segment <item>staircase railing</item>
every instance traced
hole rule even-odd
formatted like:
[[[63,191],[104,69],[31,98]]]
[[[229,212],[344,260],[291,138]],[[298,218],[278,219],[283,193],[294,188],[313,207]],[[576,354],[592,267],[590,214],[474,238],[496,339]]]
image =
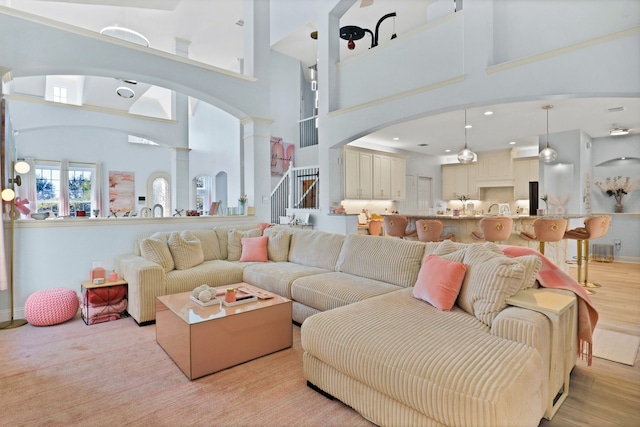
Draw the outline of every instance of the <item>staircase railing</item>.
[[[279,223],[279,218],[286,215],[286,208],[305,209],[319,209],[319,201],[318,197],[320,180],[319,179],[319,166],[299,167],[294,167],[292,162],[290,166],[274,189],[271,194],[271,223]]]

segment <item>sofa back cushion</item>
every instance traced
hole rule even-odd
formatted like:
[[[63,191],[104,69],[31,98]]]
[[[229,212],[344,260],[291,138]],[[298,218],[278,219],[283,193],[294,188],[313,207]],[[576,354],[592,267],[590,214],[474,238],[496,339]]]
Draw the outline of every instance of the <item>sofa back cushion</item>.
[[[336,271],[336,263],[340,254],[345,236],[343,235],[311,230],[297,230],[291,237],[289,256],[289,261],[307,266],[327,269]]]
[[[239,230],[244,231],[258,228],[258,224],[244,224],[238,225],[217,226],[213,228],[218,238],[219,247],[220,251],[220,259],[224,260],[228,259],[228,235],[230,230]],[[239,258],[239,252],[238,254],[238,260]]]
[[[467,271],[457,302],[458,306],[490,327],[493,320],[506,306],[505,300],[519,291],[530,279],[526,275],[531,274],[522,262],[497,253],[488,248],[478,244],[468,246],[463,262],[467,265]],[[526,261],[535,264],[536,255]]]
[[[150,237],[142,239],[139,244],[141,256],[149,261],[154,262],[162,266],[165,272],[169,272],[175,268],[174,261],[167,242],[168,233],[153,233]]]
[[[262,236],[262,230],[256,228],[244,231],[236,229],[232,229],[228,231],[228,235],[227,258],[228,261],[239,261],[241,257],[242,253],[242,247],[241,238],[249,238],[258,237]]]
[[[391,238],[365,235],[349,234],[345,239],[337,264],[338,271],[385,282],[404,287],[412,287],[416,282],[425,248],[423,242]]]
[[[167,240],[167,243],[172,256],[176,269],[181,270],[185,270],[200,264],[204,261],[204,257],[202,247],[200,240],[193,235],[190,231],[183,231],[181,232],[172,232]]]
[[[221,259],[220,249],[217,235],[214,230],[191,230],[191,233],[200,241],[204,258],[204,261],[208,261]]]

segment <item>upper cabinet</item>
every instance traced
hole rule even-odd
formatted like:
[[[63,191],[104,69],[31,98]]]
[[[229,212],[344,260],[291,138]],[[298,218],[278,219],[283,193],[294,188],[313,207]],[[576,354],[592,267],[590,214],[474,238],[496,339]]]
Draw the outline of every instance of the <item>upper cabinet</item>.
[[[514,196],[516,200],[521,199],[529,199],[529,182],[534,181],[539,181],[539,172],[540,162],[538,156],[534,157],[515,158],[513,162],[514,177],[515,181],[514,188]]]
[[[478,169],[478,163],[471,163],[469,164],[446,164],[441,166],[442,176],[442,198],[445,200],[454,200],[461,196],[466,196],[471,199],[479,199],[479,192],[476,184]]]
[[[344,155],[345,199],[361,199],[400,200],[406,198],[406,159],[368,150],[344,147]]]
[[[344,150],[345,182],[345,199],[371,199],[373,194],[372,176],[373,160],[373,155],[367,153],[354,150]]]
[[[478,167],[477,177],[478,185],[483,187],[498,186],[514,186],[513,165],[513,150],[499,150],[480,153],[478,155],[477,167]]]

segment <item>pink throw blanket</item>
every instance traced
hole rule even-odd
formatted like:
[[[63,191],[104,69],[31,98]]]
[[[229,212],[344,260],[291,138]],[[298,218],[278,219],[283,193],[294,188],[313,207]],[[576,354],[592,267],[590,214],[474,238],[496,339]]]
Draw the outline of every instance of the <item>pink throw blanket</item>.
[[[546,257],[535,250],[530,248],[517,246],[501,246],[502,251],[508,256],[513,257],[517,257],[527,255],[536,255],[542,259],[542,265],[536,279],[542,287],[568,290],[574,293],[578,298],[577,302],[578,316],[578,337],[579,343],[578,350],[581,357],[586,355],[588,366],[592,365],[593,345],[592,335],[597,323],[598,318],[598,314],[595,308],[592,304],[587,293],[580,284]]]

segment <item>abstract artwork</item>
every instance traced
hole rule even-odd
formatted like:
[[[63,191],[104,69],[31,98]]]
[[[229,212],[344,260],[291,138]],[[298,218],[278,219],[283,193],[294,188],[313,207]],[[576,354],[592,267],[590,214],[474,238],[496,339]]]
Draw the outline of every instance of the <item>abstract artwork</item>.
[[[135,191],[134,180],[134,172],[110,171],[109,174],[109,208],[111,212],[116,213],[116,216],[122,216],[134,210],[134,195]]]
[[[271,176],[281,176],[288,170],[290,165],[293,161],[295,144],[282,143],[282,138],[276,137],[271,137]]]

